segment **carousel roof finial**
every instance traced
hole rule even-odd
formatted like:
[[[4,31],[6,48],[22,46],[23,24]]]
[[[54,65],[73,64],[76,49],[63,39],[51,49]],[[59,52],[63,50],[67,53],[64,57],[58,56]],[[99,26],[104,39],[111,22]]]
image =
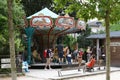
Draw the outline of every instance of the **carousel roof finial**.
[[[39,13],[38,16],[44,16],[44,14],[43,13]]]
[[[67,17],[70,17],[68,13],[63,16]]]

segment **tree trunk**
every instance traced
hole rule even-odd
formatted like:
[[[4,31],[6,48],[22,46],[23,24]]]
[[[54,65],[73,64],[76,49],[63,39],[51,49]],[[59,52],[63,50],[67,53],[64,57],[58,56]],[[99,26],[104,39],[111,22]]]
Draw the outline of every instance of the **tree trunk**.
[[[15,59],[16,61],[15,56],[15,51],[14,38],[14,34],[13,21],[13,14],[12,16],[13,12],[12,14],[13,10],[13,0],[7,0],[8,14],[8,20],[9,34],[9,40],[10,52],[11,66],[11,70],[12,80],[16,80],[17,79],[16,70],[16,66]]]
[[[109,14],[110,16],[110,9],[108,7],[108,11],[107,9],[105,18],[106,30],[106,80],[110,80],[110,30],[109,32],[110,19]]]

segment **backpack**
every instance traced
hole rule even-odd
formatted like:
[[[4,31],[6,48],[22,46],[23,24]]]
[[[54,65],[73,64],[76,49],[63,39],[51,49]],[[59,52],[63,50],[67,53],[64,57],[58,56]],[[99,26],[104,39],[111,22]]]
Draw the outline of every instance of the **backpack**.
[[[50,58],[51,52],[49,49],[47,51],[46,58]]]
[[[44,58],[48,57],[47,56],[47,51],[45,49],[43,53]]]

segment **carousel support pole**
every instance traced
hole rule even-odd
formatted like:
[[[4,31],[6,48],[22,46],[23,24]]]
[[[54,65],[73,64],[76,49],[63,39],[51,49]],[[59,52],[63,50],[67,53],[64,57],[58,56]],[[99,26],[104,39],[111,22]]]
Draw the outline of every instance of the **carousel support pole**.
[[[32,36],[34,32],[35,29],[32,27],[26,27],[25,30],[25,32],[27,36],[27,53],[28,55],[27,60],[28,64],[31,64],[31,48]]]

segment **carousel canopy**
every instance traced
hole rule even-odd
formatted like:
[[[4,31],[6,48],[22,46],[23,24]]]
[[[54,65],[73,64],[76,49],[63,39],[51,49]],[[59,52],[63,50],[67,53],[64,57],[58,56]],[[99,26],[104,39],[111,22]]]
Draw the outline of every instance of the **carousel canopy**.
[[[70,15],[60,16],[58,15],[46,8],[45,8],[40,11],[26,18],[31,20],[28,21],[30,21],[30,25],[33,29],[34,26],[35,32],[34,30],[34,35],[36,38],[37,41],[38,39],[38,44],[39,44],[43,47],[41,48],[46,48],[46,47],[48,48],[52,46],[55,42],[58,37],[61,36],[68,34],[75,33],[80,31],[85,30],[86,26],[85,22],[79,19],[77,21],[73,19],[75,18],[68,16]],[[54,22],[53,18],[56,18]]]
[[[47,8],[45,8],[36,13],[26,18],[28,19],[32,18],[34,16],[39,16],[39,14],[43,14],[45,16],[50,16],[52,18],[58,18],[59,15],[58,15]]]

